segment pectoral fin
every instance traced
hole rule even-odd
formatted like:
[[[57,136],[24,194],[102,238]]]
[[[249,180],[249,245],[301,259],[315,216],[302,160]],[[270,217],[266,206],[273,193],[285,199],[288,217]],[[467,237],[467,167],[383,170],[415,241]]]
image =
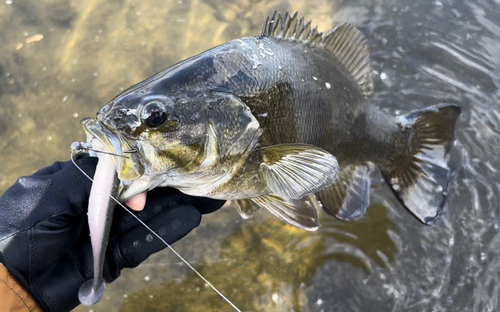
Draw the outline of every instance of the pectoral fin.
[[[329,214],[341,220],[349,221],[360,217],[365,213],[369,203],[369,194],[371,182],[370,177],[370,170],[368,166],[364,165],[358,166],[349,166],[342,171],[337,177],[337,181],[328,187],[321,190],[317,195],[325,211]]]
[[[318,221],[316,208],[320,206],[314,195],[311,195],[299,200],[291,199],[293,200],[286,200],[277,195],[271,194],[273,195],[266,195],[255,198],[252,198],[252,201],[265,208],[278,219],[286,223],[301,229],[304,229],[310,231],[316,231],[320,225]]]
[[[333,183],[338,173],[339,168],[336,158],[329,153],[315,146],[302,144],[289,144],[285,145],[278,145],[262,148],[263,162],[260,167],[269,188],[272,192],[286,199],[300,199],[309,194],[313,194],[319,191],[323,188]]]
[[[261,207],[258,205],[250,199],[238,199],[240,200],[235,200],[236,207],[238,212],[243,219],[248,219],[252,217],[255,212],[256,211]]]

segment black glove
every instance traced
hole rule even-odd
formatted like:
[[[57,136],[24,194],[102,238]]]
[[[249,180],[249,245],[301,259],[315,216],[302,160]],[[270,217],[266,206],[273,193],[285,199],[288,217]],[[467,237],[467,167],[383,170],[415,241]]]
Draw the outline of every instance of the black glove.
[[[71,162],[58,162],[37,172],[31,176],[21,178],[0,197],[0,260],[7,268],[32,294],[45,311],[69,311],[79,304],[78,292],[81,285],[93,277],[93,260],[87,218],[87,206],[91,183]],[[161,188],[148,193],[147,203],[143,211],[134,213],[170,244],[182,238],[201,222],[201,214],[212,212],[220,208],[224,202],[210,199],[188,196],[170,188]],[[163,243],[123,209],[116,206],[104,267],[104,279],[108,282],[115,280],[123,267],[131,268],[138,265],[150,255],[166,247]],[[89,176],[93,177],[98,158],[78,155],[76,162]]]

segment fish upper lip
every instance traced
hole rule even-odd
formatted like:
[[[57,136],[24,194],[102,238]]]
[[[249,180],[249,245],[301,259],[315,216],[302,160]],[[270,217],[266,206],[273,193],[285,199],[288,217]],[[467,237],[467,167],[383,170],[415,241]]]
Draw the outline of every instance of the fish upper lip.
[[[134,157],[133,153],[129,152],[134,150],[134,149],[128,140],[119,133],[102,122],[93,118],[84,118],[81,121],[87,135],[87,142],[91,142],[94,138],[100,141],[106,148],[108,152],[114,154],[113,158],[119,179],[123,181],[131,181],[140,178],[144,173],[144,166],[139,157]],[[123,154],[127,152],[127,156]]]
[[[81,120],[81,123],[84,127],[89,142],[93,138],[98,139],[106,148],[108,152],[113,153],[120,155],[122,154],[121,147],[119,143],[120,139],[118,134],[101,122],[93,118],[85,118]]]

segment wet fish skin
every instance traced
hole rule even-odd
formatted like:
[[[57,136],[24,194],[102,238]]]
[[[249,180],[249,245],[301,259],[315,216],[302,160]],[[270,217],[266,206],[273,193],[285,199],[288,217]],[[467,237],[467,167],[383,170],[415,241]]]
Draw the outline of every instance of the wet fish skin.
[[[368,205],[369,186],[366,176],[372,171],[346,169],[361,166],[372,169],[371,162],[381,169],[387,181],[402,203],[423,223],[430,223],[438,217],[444,204],[449,172],[443,159],[451,146],[456,119],[460,111],[455,105],[443,105],[398,117],[388,115],[370,103],[371,84],[368,51],[364,37],[352,26],[343,24],[324,36],[295,16],[275,14],[266,24],[261,36],[244,38],[226,43],[170,67],[120,94],[98,113],[97,120],[103,131],[119,134],[122,144],[138,151],[132,158],[144,168],[144,173],[122,190],[120,198],[124,200],[158,186],[173,186],[188,194],[230,200],[241,200],[279,195],[283,201],[272,196],[258,202],[284,221],[301,228],[314,229],[319,225],[315,219],[316,193],[327,212],[345,220],[357,217],[367,208],[352,205]],[[126,165],[118,169],[121,180],[125,178]],[[253,210],[254,205],[239,205]],[[336,181],[340,169],[344,174]]]
[[[336,158],[345,163],[366,160],[366,152],[372,145],[367,144],[361,147],[355,142],[368,136],[366,131],[351,126],[367,121],[370,126],[371,119],[362,119],[371,110],[359,89],[353,82],[339,77],[338,62],[327,52],[320,48],[314,49],[298,44],[269,38],[249,37],[225,44],[201,54],[183,66],[178,66],[174,74],[169,69],[160,76],[141,83],[140,89],[134,88],[125,92],[112,101],[106,115],[98,114],[98,120],[102,120],[108,127],[132,134],[131,139],[151,140],[157,135],[155,145],[158,151],[172,151],[172,140],[183,141],[183,148],[202,145],[207,133],[206,117],[201,113],[211,108],[220,110],[214,114],[219,124],[214,125],[215,129],[245,127],[247,122],[242,120],[230,125],[226,124],[226,120],[244,119],[234,115],[230,103],[221,104],[221,100],[230,97],[235,97],[248,106],[263,131],[257,143],[262,146],[284,143],[309,143],[337,153]],[[174,133],[160,131],[153,133],[144,127],[136,116],[139,107],[152,99],[160,99],[175,107],[175,113],[180,116],[190,116],[182,120],[183,127]],[[196,160],[195,152],[192,157],[175,159],[171,156],[162,163],[163,168],[177,167]],[[381,140],[373,139],[379,143],[384,142],[385,134],[390,132],[390,128],[377,131]],[[119,115],[120,110],[128,111],[131,117],[116,120],[113,116]],[[373,109],[373,115],[380,115],[395,126],[395,122],[379,110]],[[332,110],[331,96],[337,102],[336,109]],[[307,66],[316,62],[325,62],[323,66]],[[219,141],[230,141],[228,132]],[[274,51],[272,55],[267,55],[263,51]],[[310,52],[302,58],[304,49]],[[330,67],[334,70],[330,73],[324,69]],[[302,99],[308,97],[312,99],[304,103]],[[331,89],[326,88],[325,83],[330,83]],[[317,127],[318,123],[328,127]],[[380,153],[380,148],[374,151]],[[144,135],[148,131],[148,138]]]

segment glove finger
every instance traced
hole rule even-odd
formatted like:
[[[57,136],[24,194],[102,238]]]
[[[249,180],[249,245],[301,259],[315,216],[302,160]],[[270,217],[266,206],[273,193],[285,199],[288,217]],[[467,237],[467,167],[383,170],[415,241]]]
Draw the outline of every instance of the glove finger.
[[[180,206],[186,204],[185,199],[188,197],[175,189],[171,188],[158,188],[148,192],[146,205],[143,210],[138,212],[132,211],[133,214],[140,218],[143,222],[147,223],[161,214],[169,211]],[[113,226],[115,227],[115,231],[120,235],[119,233],[125,233],[139,226],[143,227],[137,220],[121,207],[117,206],[115,209],[115,214]]]
[[[94,175],[98,159],[94,157],[91,157],[86,154],[80,154],[75,156],[75,165],[71,161],[63,162],[57,162],[48,167],[42,169],[31,176],[26,178],[30,181],[32,180],[46,183],[51,186],[45,188],[45,198],[39,203],[47,206],[58,207],[74,208],[78,208],[77,214],[81,213],[86,206],[90,192],[92,182],[85,174],[92,178]],[[35,183],[28,183],[32,185]]]
[[[71,166],[78,170],[71,161],[64,161],[66,162],[57,161],[51,165],[43,168],[35,172],[32,176],[37,176],[50,175],[58,172]],[[73,156],[74,161],[80,166],[85,165],[90,157],[87,153],[81,153]],[[83,170],[92,175],[95,170],[88,170],[91,168],[86,168],[87,170]],[[91,161],[97,163],[97,158],[93,157],[92,158],[96,159]]]
[[[116,238],[118,242],[113,249],[113,256],[118,270],[124,267],[135,267],[147,258],[152,254],[165,248],[167,246],[153,234],[145,226],[140,225]],[[157,215],[146,223],[150,228],[169,244],[173,243],[187,235],[191,230],[199,225],[201,220],[201,215],[197,209],[189,205],[181,205]]]
[[[189,205],[193,206],[202,214],[208,213],[219,209],[226,201],[216,200],[200,197],[195,197],[184,194],[175,189],[166,187],[154,189],[148,192],[146,204],[145,208],[142,211],[138,212],[133,211],[133,214],[137,216],[146,223],[162,213],[177,207],[180,205]],[[116,207],[114,221],[115,229],[117,233],[125,233],[138,226],[140,226],[139,222],[121,207]]]
[[[91,179],[94,176],[98,159],[97,157],[91,157],[87,154],[77,154],[74,159],[75,165],[72,161],[62,162],[62,169],[54,174],[58,174],[63,171],[65,176],[74,178],[78,180],[91,181],[81,171],[85,172]]]
[[[17,182],[4,193],[0,199],[0,213],[7,221],[8,226],[0,228],[0,237],[8,236],[32,227],[41,222],[50,227],[54,225],[48,217],[56,215],[64,215],[75,218],[83,218],[86,211],[88,198],[90,192],[91,182],[72,164],[68,162],[64,163],[54,163],[49,169],[40,171],[37,176],[20,177]],[[92,174],[98,159],[83,156],[77,161],[83,169]],[[49,172],[56,172],[52,174],[41,175]],[[64,224],[57,223],[64,228]]]
[[[54,174],[49,176],[49,178],[53,183],[53,192],[57,195],[66,198],[71,205],[78,207],[86,206],[90,193],[92,182],[79,169],[83,170],[91,179],[94,175],[98,159],[94,157],[85,156],[75,160],[76,166],[70,162],[64,163],[63,168]]]
[[[193,205],[201,214],[206,214],[214,212],[219,209],[224,205],[226,201],[224,200],[219,200],[202,197],[189,197],[186,199],[186,203],[189,204]]]
[[[37,246],[30,254],[32,265],[41,268],[50,267],[52,262],[58,261],[68,252],[67,248],[71,248],[78,240],[84,239],[88,239],[88,226],[86,222],[85,215],[81,215],[76,217],[65,213],[52,216],[44,220],[29,230],[30,238],[30,246]],[[51,252],[38,253],[39,249],[41,251],[49,251]]]
[[[52,311],[70,311],[79,304],[78,295],[78,290],[84,281],[92,277],[92,250],[89,238],[88,225],[84,216],[73,220],[66,215],[51,216],[50,225],[46,222],[40,223],[28,231],[30,235],[29,241],[30,250],[29,254],[30,276],[30,291],[39,303],[43,303],[44,309]],[[19,260],[21,264],[26,260]]]
[[[51,165],[43,168],[39,170],[32,174],[33,177],[40,176],[49,175],[59,171],[64,167],[67,162],[62,162],[58,161],[56,162],[55,162]]]

